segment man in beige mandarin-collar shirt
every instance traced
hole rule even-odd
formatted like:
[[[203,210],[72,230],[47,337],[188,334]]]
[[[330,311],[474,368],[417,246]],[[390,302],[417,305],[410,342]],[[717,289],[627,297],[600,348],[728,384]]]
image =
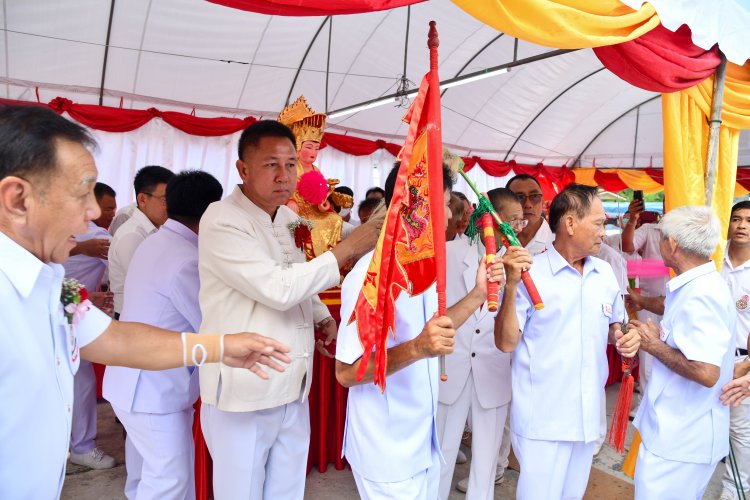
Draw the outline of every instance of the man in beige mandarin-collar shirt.
[[[296,186],[296,164],[295,137],[287,127],[277,122],[268,120],[254,123],[244,131],[239,141],[237,167],[242,182],[227,198],[210,206],[201,220],[199,238],[200,304],[203,317],[201,331],[233,331],[235,325],[268,335],[289,345],[291,362],[282,377],[273,375],[261,385],[239,371],[222,364],[200,370],[203,431],[214,462],[214,494],[217,499],[236,498],[298,499],[303,498],[310,430],[307,398],[311,381],[315,326],[321,327],[335,337],[336,326],[316,294],[339,283],[339,267],[373,248],[379,232],[379,224],[364,224],[333,249],[308,262],[296,243],[291,225],[300,218],[285,206]]]

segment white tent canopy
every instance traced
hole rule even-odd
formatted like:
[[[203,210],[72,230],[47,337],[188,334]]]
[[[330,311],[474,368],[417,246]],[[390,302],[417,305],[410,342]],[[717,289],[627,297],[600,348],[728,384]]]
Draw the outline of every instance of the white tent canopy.
[[[396,92],[403,72],[414,88],[428,68],[427,23],[435,19],[440,36],[440,72],[442,80],[546,53],[554,50],[514,39],[480,23],[447,0],[435,0],[388,11],[326,18],[269,16],[235,10],[204,1],[158,0],[131,0],[108,3],[100,0],[5,0],[1,14],[4,33],[0,62],[5,98],[47,101],[60,95],[78,103],[99,104],[138,109],[151,107],[195,113],[199,116],[275,117],[285,104],[303,93],[314,109],[329,112]],[[534,164],[629,168],[663,165],[660,95],[632,87],[605,69],[591,50],[580,50],[514,67],[507,73],[452,88],[443,95],[443,141],[457,153]],[[184,153],[168,153],[176,163],[188,159],[186,166],[204,166],[205,160],[193,164],[194,155],[217,156],[217,177],[231,183],[234,138],[196,138],[171,129],[158,119],[128,134],[96,134],[107,142],[98,161],[103,169],[111,162],[119,164],[117,186],[132,178],[133,171],[149,161],[167,164],[157,153],[169,142],[188,142]],[[400,120],[405,110],[391,104],[329,120],[329,131],[400,143],[406,131]],[[750,138],[742,134],[739,165],[750,165]],[[365,161],[389,162],[389,154],[379,151]],[[150,146],[133,146],[143,140],[152,141]]]

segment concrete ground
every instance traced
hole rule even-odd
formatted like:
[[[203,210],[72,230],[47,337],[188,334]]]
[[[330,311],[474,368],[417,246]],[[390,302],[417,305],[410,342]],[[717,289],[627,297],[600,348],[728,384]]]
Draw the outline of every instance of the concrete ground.
[[[98,471],[68,463],[67,475],[62,494],[63,500],[95,500],[124,498],[123,491],[126,474],[124,463],[123,427],[116,423],[111,407],[107,402],[100,402],[98,409],[99,431],[98,446],[117,460],[117,466],[113,469]],[[622,457],[606,444],[594,460],[586,500],[616,500],[633,498],[633,481],[621,472]],[[354,480],[350,470],[338,471],[329,466],[328,472],[322,474],[313,470],[307,478],[305,500],[348,500],[358,498]],[[514,499],[515,495],[518,471],[509,469],[505,475],[505,482],[495,488],[495,499]],[[703,499],[717,500],[721,491],[720,478],[724,466],[720,462]],[[611,417],[619,385],[614,385],[607,389],[608,419]],[[468,476],[469,463],[456,466],[454,474],[454,486],[457,481]],[[453,489],[449,500],[463,500],[465,495]],[[628,431],[628,443],[632,437],[634,429],[630,424]],[[471,456],[470,449],[462,447],[467,456]]]

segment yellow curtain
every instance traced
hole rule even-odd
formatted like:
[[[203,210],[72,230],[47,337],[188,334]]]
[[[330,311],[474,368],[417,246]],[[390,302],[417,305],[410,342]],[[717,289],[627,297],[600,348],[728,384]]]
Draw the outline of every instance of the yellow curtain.
[[[594,178],[597,168],[576,168],[572,170],[575,176],[575,182],[579,184],[590,186],[597,186],[597,183]]]
[[[705,169],[709,126],[707,120],[710,115],[713,87],[713,77],[695,86],[680,92],[662,95],[662,104],[664,135],[664,184],[666,210],[685,205],[705,205]],[[739,137],[739,130],[750,128],[750,63],[740,66],[728,62],[719,138],[719,151],[713,191],[712,206],[722,225],[722,239],[713,257],[720,268],[726,243],[725,239],[731,207],[735,193],[746,191],[736,184]]]
[[[617,44],[637,38],[658,26],[660,21],[653,7],[646,2],[637,12],[617,0],[452,0],[456,5],[483,23],[509,35],[544,46],[567,49],[589,48]]]
[[[644,191],[644,193],[649,194],[657,193],[663,190],[663,186],[657,182],[645,172],[641,170],[623,169],[617,169],[617,173],[620,179],[631,189]]]

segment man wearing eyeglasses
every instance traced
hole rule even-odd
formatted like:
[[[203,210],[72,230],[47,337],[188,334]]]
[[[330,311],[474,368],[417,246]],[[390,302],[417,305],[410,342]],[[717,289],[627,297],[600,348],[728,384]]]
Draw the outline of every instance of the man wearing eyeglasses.
[[[510,189],[517,197],[523,208],[523,218],[529,222],[518,235],[519,242],[533,255],[541,254],[554,242],[554,236],[547,221],[542,217],[543,207],[543,196],[541,186],[535,178],[527,174],[518,174],[510,179],[506,184],[506,188]]]
[[[125,279],[130,262],[135,251],[142,241],[150,234],[154,232],[167,221],[166,189],[167,183],[175,175],[169,170],[160,166],[146,166],[138,171],[134,179],[134,185],[137,207],[129,220],[120,227],[111,242],[108,255],[109,267],[110,290],[114,295],[114,307],[115,319],[118,319],[123,308],[124,288]]]

